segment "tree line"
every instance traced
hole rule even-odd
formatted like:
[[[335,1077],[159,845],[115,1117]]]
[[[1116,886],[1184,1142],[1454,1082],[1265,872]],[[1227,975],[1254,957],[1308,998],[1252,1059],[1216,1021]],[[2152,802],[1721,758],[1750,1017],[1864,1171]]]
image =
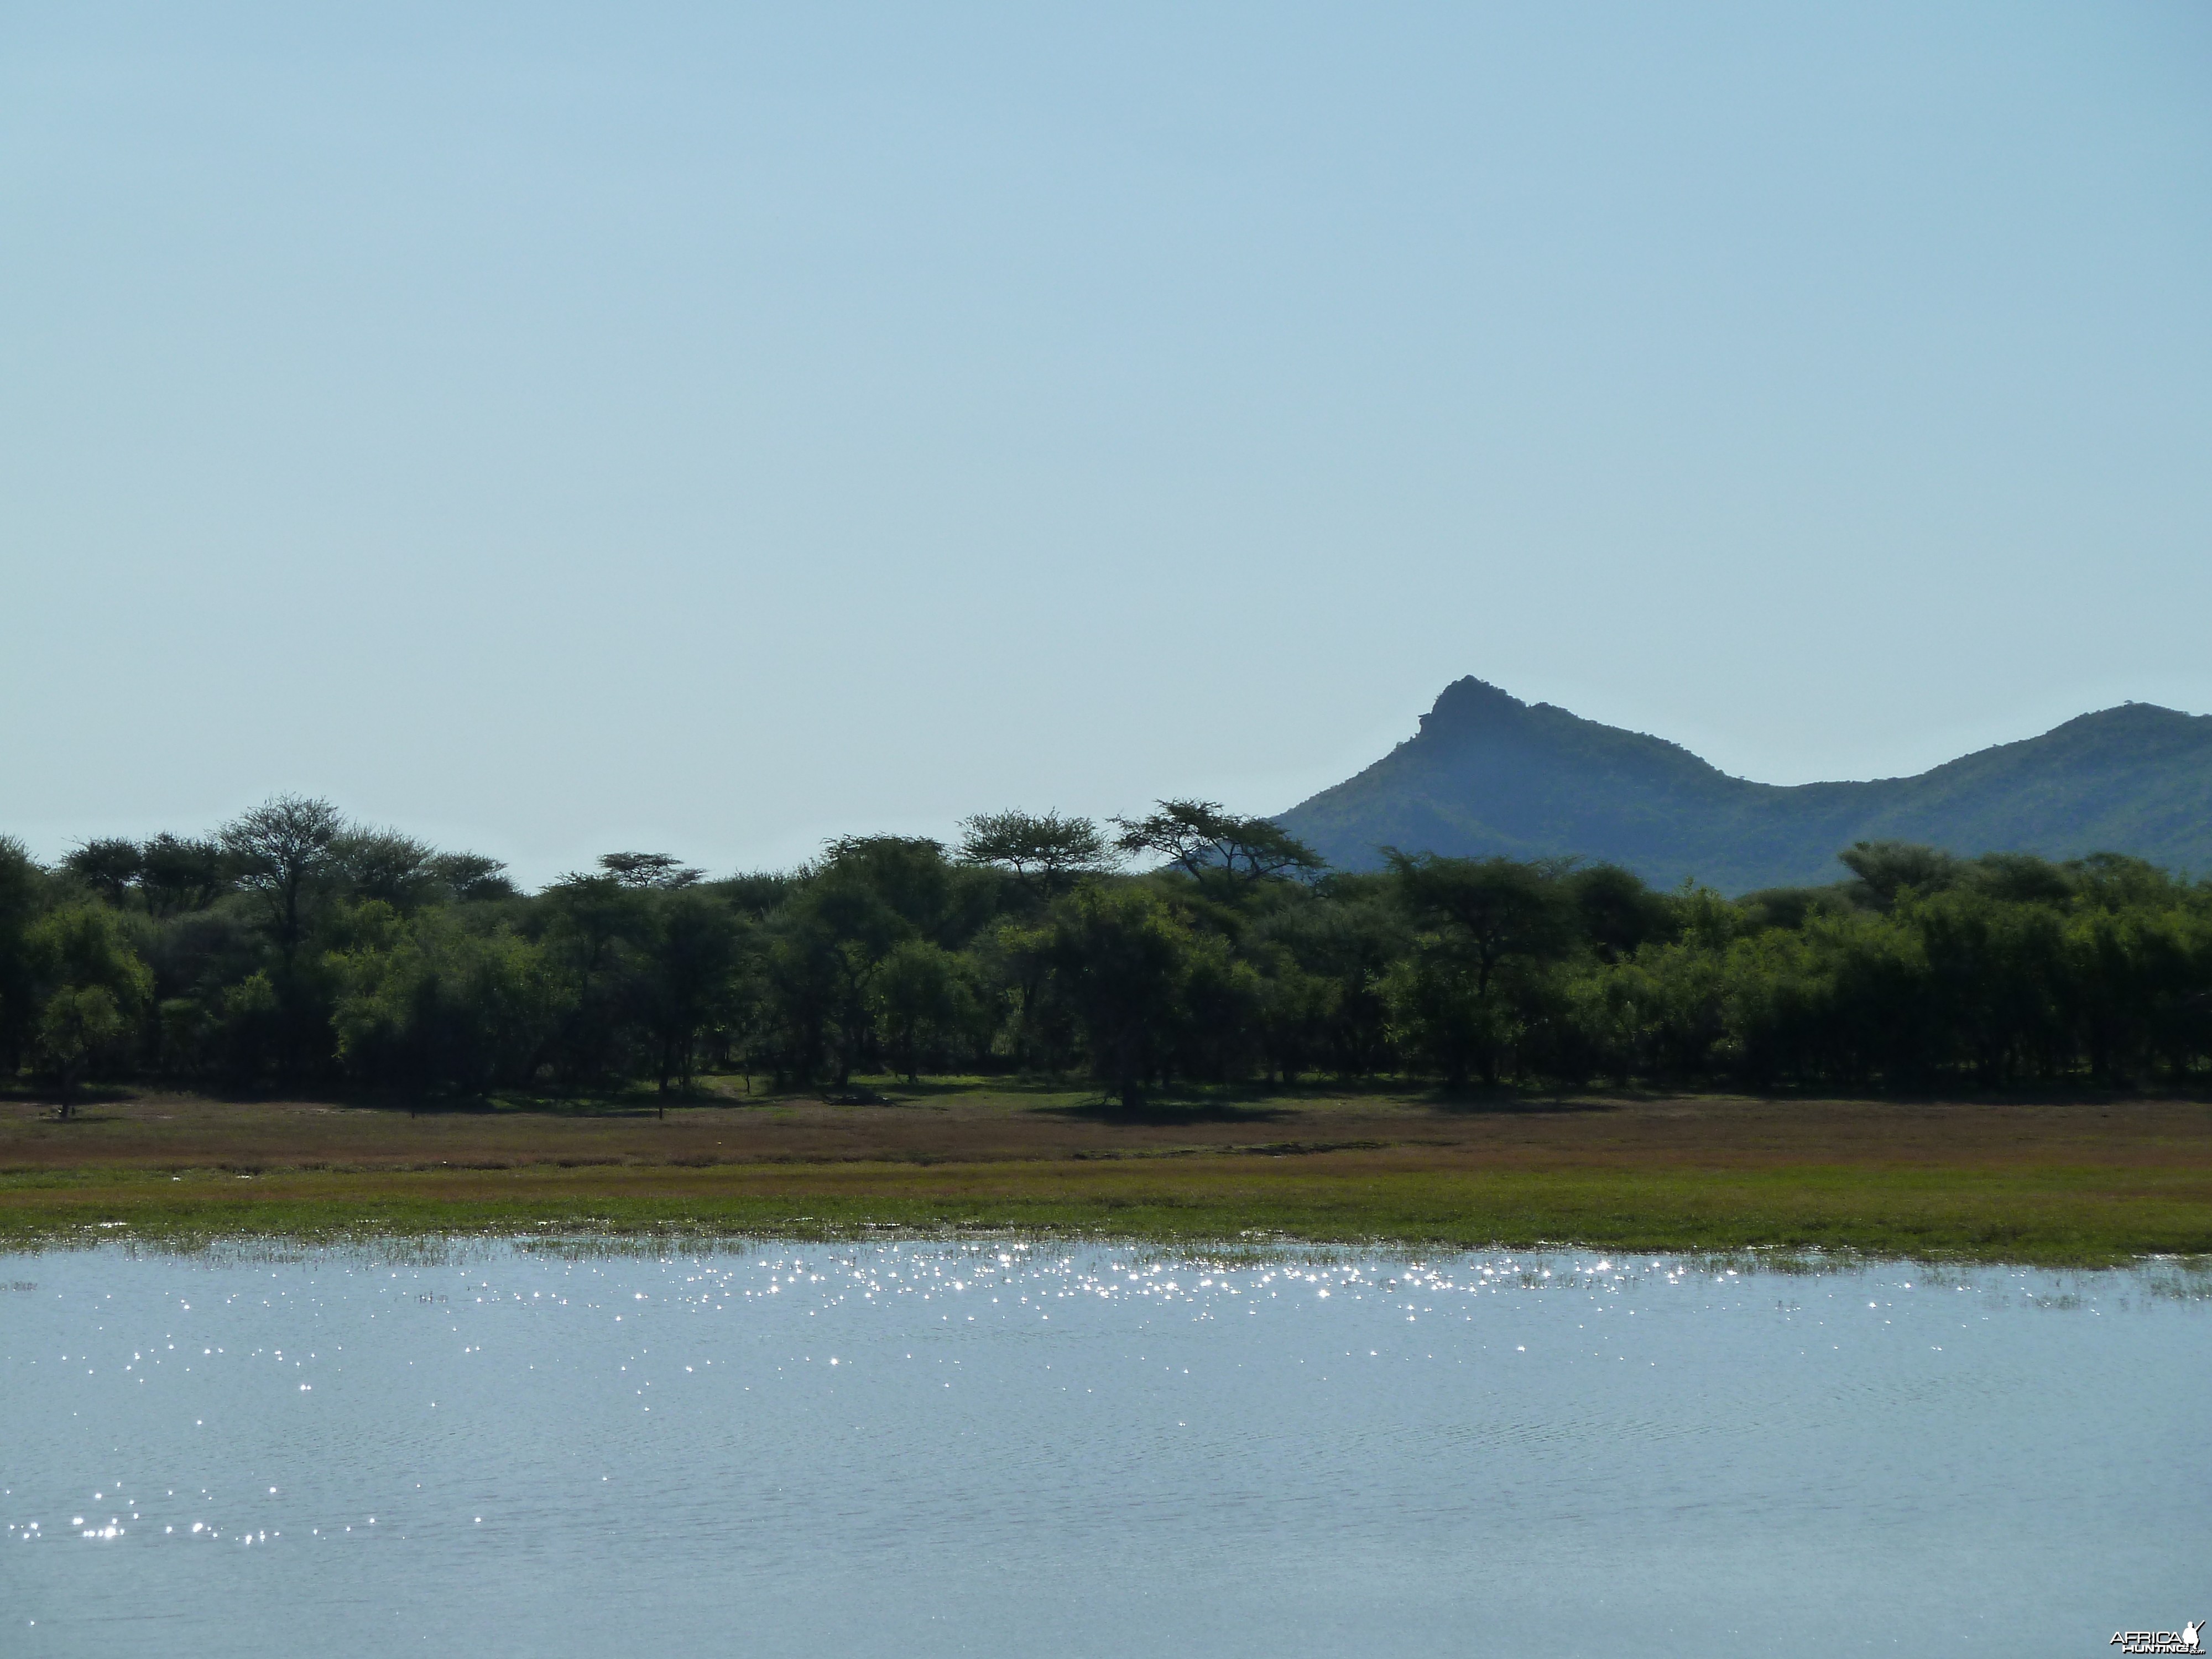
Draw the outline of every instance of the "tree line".
[[[48,868],[0,838],[0,1074],[58,1090],[64,1109],[87,1080],[143,1079],[219,1089],[349,1088],[457,1099],[504,1091],[684,1090],[702,1069],[763,1077],[781,1088],[847,1089],[856,1074],[1087,1077],[1129,1108],[1176,1085],[1425,1079],[1443,1085],[1937,1088],[2063,1083],[2187,1085],[2212,1068],[2212,886],[2112,854],[2060,863],[2014,853],[1966,859],[1902,843],[1861,843],[1843,853],[1838,883],[1728,898],[1692,884],[1661,892],[1620,867],[1565,860],[1456,859],[1388,850],[1380,872],[1339,872],[1272,823],[1185,799],[1104,826],[1055,813],[999,812],[969,819],[957,845],[901,836],[841,837],[799,869],[714,878],[665,854],[617,853],[528,894],[494,860],[347,822],[327,801],[279,797],[204,837],[90,840]]]

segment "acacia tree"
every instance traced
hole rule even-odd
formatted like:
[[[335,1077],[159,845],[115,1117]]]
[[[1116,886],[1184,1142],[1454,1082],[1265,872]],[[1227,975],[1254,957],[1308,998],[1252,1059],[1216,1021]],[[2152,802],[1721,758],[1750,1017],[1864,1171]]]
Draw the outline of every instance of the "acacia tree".
[[[39,1053],[60,1087],[63,1118],[71,1116],[76,1085],[87,1073],[127,1063],[131,1036],[151,1000],[153,975],[132,948],[123,923],[112,908],[96,903],[80,903],[51,911],[29,927],[26,941],[33,969],[45,991],[37,1032]]]
[[[1507,1029],[1498,983],[1502,969],[1562,955],[1576,940],[1575,912],[1561,882],[1564,869],[1553,862],[1524,863],[1500,857],[1474,860],[1407,854],[1382,848],[1407,909],[1419,922],[1433,929],[1432,943],[1404,964],[1421,992],[1413,1000],[1425,1030],[1450,1035],[1432,1041],[1448,1058],[1448,1082],[1462,1082],[1468,1059],[1480,1065],[1486,1085],[1495,1085]]]
[[[276,951],[277,972],[274,977],[277,1066],[286,1077],[296,1077],[307,1063],[312,1048],[319,1060],[330,1058],[326,1009],[319,1011],[301,949],[310,925],[343,874],[337,849],[348,828],[334,806],[324,799],[287,795],[277,797],[223,827],[218,835],[238,885],[258,900]]]
[[[331,854],[345,888],[354,898],[380,901],[405,915],[438,895],[440,883],[430,867],[434,854],[429,846],[398,830],[356,828],[342,832],[331,844]]]
[[[1559,884],[1559,870],[1541,861],[1526,863],[1501,857],[1467,859],[1406,854],[1388,847],[1382,849],[1407,907],[1418,921],[1443,928],[1468,959],[1480,994],[1487,994],[1500,966],[1510,959],[1552,955],[1572,940],[1573,913]]]
[[[1121,832],[1114,844],[1122,854],[1158,856],[1202,884],[1224,882],[1231,889],[1272,877],[1313,877],[1328,868],[1321,855],[1268,819],[1233,816],[1218,803],[1186,799],[1157,802],[1157,810],[1139,821],[1115,817],[1113,822]]]
[[[501,860],[468,852],[440,853],[428,859],[424,871],[452,902],[468,902],[511,899],[517,896],[516,885],[504,874],[507,866]]]
[[[703,871],[683,865],[674,855],[659,853],[619,852],[601,855],[598,861],[603,871],[623,886],[643,889],[676,889],[695,885],[703,878]]]
[[[126,838],[104,837],[84,841],[63,858],[62,868],[84,883],[112,906],[122,907],[130,888],[142,878],[145,863],[143,852],[137,843]]]
[[[143,845],[138,883],[152,915],[162,916],[204,908],[231,887],[233,879],[222,846],[219,841],[185,838],[164,831]]]
[[[234,866],[237,884],[260,900],[286,976],[293,972],[310,908],[336,875],[334,848],[347,828],[336,808],[326,800],[282,794],[222,828],[218,839]]]
[[[1887,912],[1896,902],[1901,891],[1909,887],[1923,896],[1956,886],[1965,872],[1959,860],[1948,853],[1926,846],[1888,841],[1862,841],[1836,856],[1857,878],[1850,889],[1853,900],[1869,908]]]
[[[899,945],[917,939],[933,942],[951,931],[955,908],[952,874],[939,843],[927,838],[872,836],[841,838],[830,843],[790,906],[796,924],[791,941],[802,948],[805,966],[799,979],[818,994],[819,1031],[830,1045],[830,1064],[836,1087],[845,1087],[856,1065],[873,1051],[878,1008],[873,983],[884,963]]]
[[[44,884],[43,874],[19,841],[0,835],[0,1078],[14,1076],[33,1023],[33,973],[28,933]]]
[[[913,939],[892,949],[880,965],[871,988],[871,1000],[881,1027],[889,1059],[910,1084],[916,1080],[923,1055],[951,1047],[975,1022],[977,1006],[958,955],[924,940]]]
[[[741,946],[739,924],[726,906],[700,893],[676,890],[660,900],[645,915],[636,984],[642,1021],[653,1039],[661,1116],[672,1079],[690,1087],[700,1034],[732,1016]]]
[[[503,929],[482,935],[433,910],[403,923],[395,919],[337,960],[343,989],[332,1014],[338,1064],[362,1082],[402,1085],[422,1095],[443,1091],[479,1095],[501,1081],[526,1082],[541,1057],[562,1012],[560,990],[549,969],[545,948]]]
[[[1069,1004],[1085,1036],[1094,1066],[1127,1110],[1143,1107],[1146,1081],[1158,1073],[1183,1013],[1194,952],[1190,930],[1157,896],[1140,888],[1085,884],[1054,905],[1046,954],[1052,967],[1054,993]]]
[[[540,923],[551,963],[562,983],[564,1014],[556,1042],[556,1070],[571,1085],[599,1077],[614,1065],[620,1042],[629,964],[624,942],[641,931],[645,895],[609,874],[570,874],[546,887],[539,900]]]
[[[95,987],[64,988],[46,1000],[39,1026],[39,1051],[56,1080],[60,1099],[58,1115],[65,1122],[74,1115],[76,1089],[89,1065],[102,1050],[118,1045],[127,1035],[131,1024],[106,987]]]
[[[965,864],[994,866],[1009,871],[1025,892],[1047,900],[1066,890],[1081,875],[1100,872],[1110,867],[1113,855],[1101,830],[1089,819],[1063,817],[1054,810],[1040,815],[1012,810],[976,815],[963,821],[960,858]]]

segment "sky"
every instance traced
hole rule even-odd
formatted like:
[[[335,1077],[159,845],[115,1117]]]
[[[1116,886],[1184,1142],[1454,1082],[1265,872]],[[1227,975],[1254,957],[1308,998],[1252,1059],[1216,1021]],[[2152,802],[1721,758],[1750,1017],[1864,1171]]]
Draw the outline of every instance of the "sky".
[[[1459,676],[1685,744],[1731,773],[1776,782],[1903,775],[2130,698],[2212,712],[2212,9],[2199,3],[929,6],[70,4],[0,6],[0,827],[50,859],[84,836],[203,830],[282,790],[503,859],[534,883],[617,848],[670,851],[714,871],[790,866],[837,833],[951,834],[967,814],[1017,805],[1105,816],[1183,794],[1275,812],[1378,758]]]

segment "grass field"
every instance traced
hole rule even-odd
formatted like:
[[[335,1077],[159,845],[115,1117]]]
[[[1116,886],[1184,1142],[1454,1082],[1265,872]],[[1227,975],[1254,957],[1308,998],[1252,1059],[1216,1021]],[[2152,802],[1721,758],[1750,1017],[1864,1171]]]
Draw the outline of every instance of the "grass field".
[[[324,1237],[372,1233],[536,1230],[829,1232],[978,1226],[1190,1240],[1262,1234],[1327,1242],[1527,1246],[1571,1241],[1619,1249],[1816,1248],[2089,1265],[2146,1254],[2212,1254],[2212,1104],[2184,1100],[1865,1101],[1695,1096],[1443,1098],[1415,1092],[1311,1091],[1200,1097],[1129,1118],[1085,1092],[955,1079],[909,1086],[877,1081],[875,1104],[756,1094],[718,1079],[659,1117],[650,1100],[495,1102],[469,1111],[147,1094],[90,1103],[66,1124],[39,1101],[0,1100],[0,1246],[137,1237],[182,1243],[228,1234]]]

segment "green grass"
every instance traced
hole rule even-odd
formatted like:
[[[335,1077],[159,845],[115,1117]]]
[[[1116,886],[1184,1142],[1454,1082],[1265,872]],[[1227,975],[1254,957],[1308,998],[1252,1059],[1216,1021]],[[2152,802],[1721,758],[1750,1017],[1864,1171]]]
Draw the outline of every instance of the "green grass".
[[[1553,1099],[1323,1089],[1203,1091],[1132,1115],[1100,1103],[1095,1091],[975,1079],[868,1082],[889,1103],[836,1106],[802,1095],[745,1095],[737,1080],[715,1079],[661,1116],[650,1093],[590,1099],[520,1097],[410,1115],[404,1103],[115,1095],[65,1126],[28,1103],[0,1101],[0,1249],[126,1238],[183,1246],[218,1238],[410,1239],[450,1234],[833,1234],[978,1228],[1189,1243],[1255,1237],[1425,1247],[1582,1244],[1620,1251],[1846,1250],[1901,1256],[2096,1266],[2150,1255],[2212,1255],[2212,1107],[2172,1097],[1903,1102],[1653,1094]]]
[[[1322,1158],[1190,1158],[947,1165],[828,1164],[373,1171],[289,1170],[246,1178],[212,1171],[76,1170],[0,1176],[0,1248],[27,1249],[125,1238],[181,1248],[228,1237],[307,1242],[447,1234],[558,1233],[816,1236],[977,1228],[1180,1243],[1277,1237],[1318,1243],[1516,1248],[1569,1243],[1630,1251],[1838,1250],[1898,1256],[2100,1267],[2148,1255],[2212,1255],[2212,1215],[2199,1175],[2063,1168],[2000,1172],[1808,1167],[1731,1171],[1320,1169]]]

